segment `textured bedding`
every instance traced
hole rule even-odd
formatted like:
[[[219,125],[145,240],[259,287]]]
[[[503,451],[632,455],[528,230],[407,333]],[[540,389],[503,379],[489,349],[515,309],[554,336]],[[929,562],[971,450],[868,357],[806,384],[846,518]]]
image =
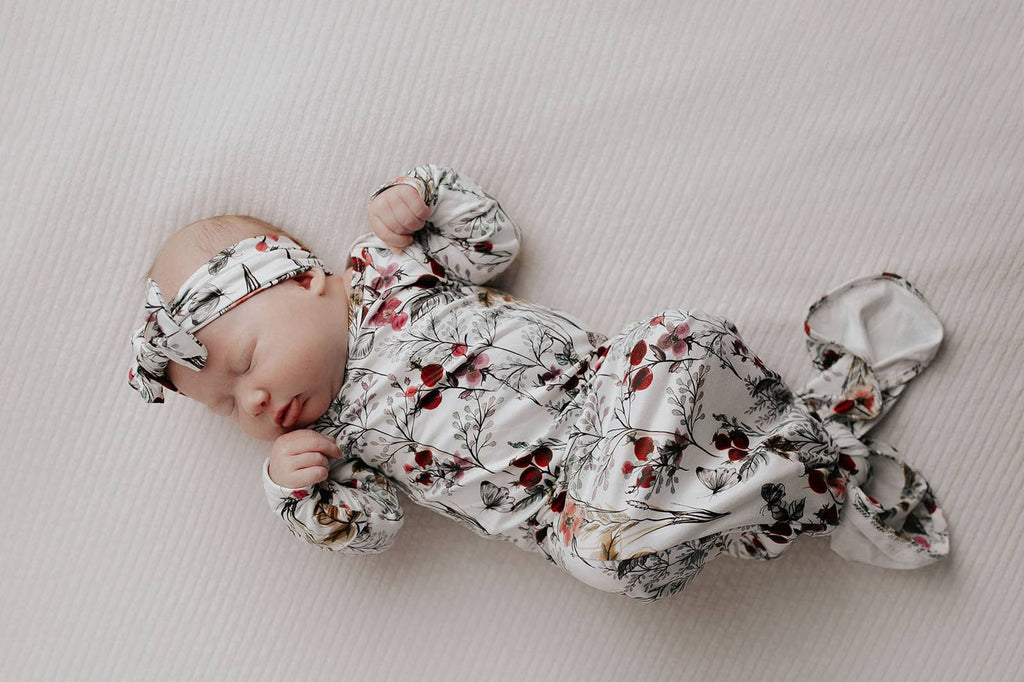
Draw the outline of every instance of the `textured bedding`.
[[[354,679],[503,680],[644,679],[1014,680],[1024,662],[1019,639],[1024,554],[1014,528],[1024,510],[1020,436],[1024,387],[1019,340],[1024,306],[1022,16],[1020,2],[438,2],[434,3],[7,1],[0,4],[0,198],[4,225],[0,415],[6,469],[0,561],[5,604],[0,624],[0,678],[14,680]],[[920,291],[943,324],[942,347],[872,433],[927,479],[942,503],[952,540],[948,558],[907,572],[842,560],[823,539],[805,538],[768,564],[721,557],[679,595],[646,604],[599,592],[506,543],[486,540],[409,503],[402,532],[388,552],[368,557],[337,556],[297,543],[267,507],[260,479],[267,448],[176,395],[159,408],[138,401],[124,376],[150,261],[167,235],[200,217],[251,214],[289,231],[336,267],[366,225],[366,197],[381,183],[419,162],[460,168],[492,192],[523,230],[523,250],[495,287],[566,312],[607,333],[668,308],[709,310],[738,323],[745,341],[792,386],[806,386],[817,372],[807,363],[803,318],[820,295],[867,273],[898,272]]]

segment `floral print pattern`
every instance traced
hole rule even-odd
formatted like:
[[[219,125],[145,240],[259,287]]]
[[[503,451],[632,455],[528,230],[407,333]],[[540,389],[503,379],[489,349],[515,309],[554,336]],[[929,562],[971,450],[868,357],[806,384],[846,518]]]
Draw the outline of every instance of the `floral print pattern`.
[[[844,522],[843,556],[883,566],[888,559],[905,568],[934,561],[949,551],[945,519],[926,483],[888,447],[863,436],[866,420],[876,419],[931,357],[922,357],[896,374],[874,375],[870,360],[805,326],[814,363],[824,375],[797,394],[749,348],[731,321],[699,310],[664,310],[609,338],[591,330],[571,316],[482,286],[514,260],[520,246],[520,230],[478,184],[448,168],[426,165],[382,186],[377,193],[399,182],[417,187],[432,213],[406,251],[396,254],[370,234],[353,245],[348,365],[343,389],[313,428],[335,439],[347,457],[333,463],[328,481],[303,489],[280,488],[263,472],[268,501],[296,535],[327,550],[356,554],[384,551],[403,522],[397,491],[486,537],[501,538],[536,553],[592,586],[648,602],[680,591],[718,554],[765,561],[782,555],[798,535],[829,536]],[[924,312],[931,313],[913,286],[898,276],[887,273],[850,282],[845,290],[856,293],[881,284],[912,292]],[[900,466],[904,485],[865,492],[872,467]],[[811,310],[831,314],[823,299]]]

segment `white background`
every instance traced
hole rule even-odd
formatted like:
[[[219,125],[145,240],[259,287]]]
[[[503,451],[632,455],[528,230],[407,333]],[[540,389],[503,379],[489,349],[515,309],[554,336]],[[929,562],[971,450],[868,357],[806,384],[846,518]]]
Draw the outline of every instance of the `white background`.
[[[1019,680],[1024,595],[1021,321],[1024,298],[1021,2],[403,2],[152,2],[3,0],[0,4],[0,429],[4,488],[0,498],[0,678],[7,680]],[[485,540],[411,503],[395,547],[376,558],[338,557],[295,540],[266,504],[259,479],[266,448],[182,398],[147,406],[126,386],[130,333],[140,320],[144,273],[160,242],[185,223],[226,212],[254,214],[295,234],[337,268],[365,223],[366,198],[378,184],[424,161],[453,166],[486,187],[525,231],[520,262],[497,285],[517,295],[572,312],[608,334],[663,307],[699,308],[732,318],[750,347],[797,388],[813,374],[801,331],[806,308],[822,294],[853,277],[887,270],[902,274],[920,289],[946,325],[943,350],[873,433],[894,445],[929,480],[949,518],[953,555],[938,565],[909,573],[844,562],[821,539],[805,538],[775,563],[718,558],[681,594],[648,606],[598,592],[512,545]]]

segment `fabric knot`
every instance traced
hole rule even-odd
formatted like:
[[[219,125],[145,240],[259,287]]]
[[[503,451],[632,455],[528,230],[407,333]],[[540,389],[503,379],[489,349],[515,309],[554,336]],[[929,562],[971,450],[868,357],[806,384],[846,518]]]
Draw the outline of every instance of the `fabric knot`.
[[[156,281],[147,279],[144,322],[130,338],[135,362],[129,367],[128,382],[146,402],[155,403],[163,402],[163,388],[177,390],[166,374],[168,362],[172,361],[197,372],[205,367],[208,355],[207,350],[195,335],[197,331],[255,293],[315,267],[322,268],[327,275],[332,274],[321,261],[294,241],[282,235],[262,235],[243,240],[220,251],[185,281],[174,300],[168,305]]]

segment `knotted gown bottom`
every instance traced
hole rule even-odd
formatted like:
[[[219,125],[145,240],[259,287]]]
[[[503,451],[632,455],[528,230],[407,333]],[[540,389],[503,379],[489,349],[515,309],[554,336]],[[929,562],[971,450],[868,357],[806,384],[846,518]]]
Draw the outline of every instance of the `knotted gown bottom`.
[[[925,479],[897,456],[895,448],[864,435],[891,407],[908,382],[928,365],[942,341],[942,325],[919,292],[901,276],[884,273],[852,280],[819,299],[809,310],[804,327],[813,363],[820,372],[801,392],[794,392],[750,350],[731,321],[698,311],[670,310],[626,329],[599,349],[581,413],[572,430],[562,475],[567,497],[550,512],[551,532],[540,542],[545,554],[569,573],[592,586],[643,601],[657,600],[685,588],[710,560],[722,553],[743,559],[777,559],[799,535],[832,536],[831,549],[845,558],[888,568],[916,568],[937,561],[950,551],[946,519]]]

